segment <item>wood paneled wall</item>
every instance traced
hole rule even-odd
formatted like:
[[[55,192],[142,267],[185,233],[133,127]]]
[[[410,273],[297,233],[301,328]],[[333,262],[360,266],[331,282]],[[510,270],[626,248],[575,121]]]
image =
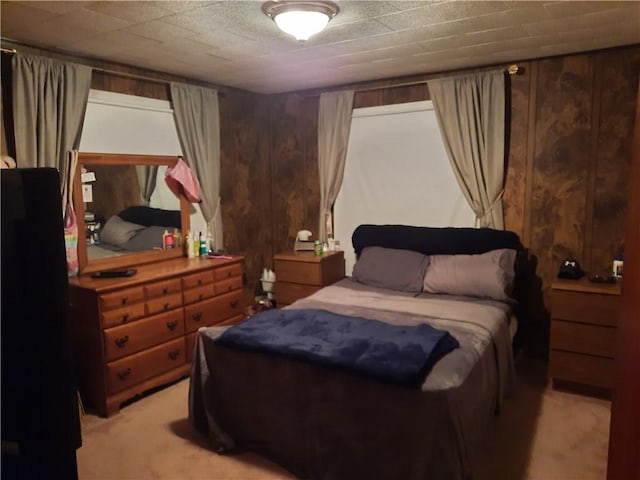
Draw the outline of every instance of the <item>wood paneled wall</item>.
[[[640,46],[623,48],[519,63],[521,73],[507,77],[508,91],[507,165],[504,196],[505,228],[517,233],[532,256],[539,281],[542,304],[533,306],[534,324],[531,351],[535,354],[547,354],[549,307],[548,291],[562,260],[568,257],[575,257],[588,273],[609,274],[613,258],[624,251],[622,227],[626,211],[629,169],[640,60]],[[317,121],[309,115],[317,111],[318,92],[289,94],[271,98],[273,142],[272,161],[278,173],[273,178],[274,201],[274,251],[290,248],[296,230],[306,228],[316,231],[319,196],[317,189],[317,165],[302,152],[313,152],[317,140],[310,125],[317,126]],[[425,80],[428,76],[411,77],[355,85],[354,108],[430,99],[425,84],[393,88],[393,84]],[[312,216],[301,216],[301,211]]]
[[[541,353],[546,352],[547,293],[562,259],[575,256],[589,273],[609,273],[612,259],[624,249],[622,225],[626,211],[629,170],[640,61],[640,45],[624,48],[531,61],[519,62],[521,73],[507,77],[508,91],[507,165],[504,196],[505,226],[519,235],[535,261],[544,299],[538,310],[539,333],[535,347]],[[249,285],[256,285],[263,267],[273,268],[272,254],[292,248],[296,232],[302,228],[318,232],[319,190],[317,159],[317,123],[319,90],[267,96],[227,88],[220,100],[221,136],[221,194],[226,250],[245,256]],[[355,84],[354,108],[429,99],[426,84],[398,87],[392,85],[430,78],[426,75]],[[144,81],[96,71],[91,85],[95,88],[168,100],[168,88],[162,81],[190,81],[166,74],[155,74],[160,81]],[[145,74],[142,70],[131,67],[130,73]],[[63,57],[32,49],[32,53]],[[98,63],[99,67],[110,68],[107,63]],[[126,67],[113,66],[124,72]]]

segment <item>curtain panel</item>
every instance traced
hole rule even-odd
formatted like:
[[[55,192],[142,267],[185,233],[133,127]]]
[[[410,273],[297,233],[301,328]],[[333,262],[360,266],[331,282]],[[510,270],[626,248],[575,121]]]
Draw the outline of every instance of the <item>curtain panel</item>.
[[[65,63],[50,59],[16,53],[12,60],[14,97],[13,102],[16,151],[16,162],[19,167],[52,167],[59,170],[61,178],[61,191],[72,182],[68,175],[75,173],[69,169],[67,153],[79,147],[91,80],[91,68],[83,65]]]
[[[504,221],[502,198],[504,184],[505,146],[504,130],[505,126],[505,89],[504,74],[501,70],[447,78],[428,80],[428,86],[447,153],[460,188],[476,216],[478,226],[504,229]]]
[[[318,136],[318,159],[320,190],[320,207],[319,234],[317,238],[324,242],[333,235],[332,208],[342,184],[351,124],[354,90],[337,91],[337,92],[321,93],[319,101]]]
[[[140,187],[141,195],[144,205],[149,206],[150,204],[151,198],[156,186],[158,166],[145,166],[139,165],[135,167]]]
[[[213,234],[216,249],[223,249],[223,233],[222,218],[220,208],[220,142],[219,109],[217,91],[190,85],[170,83],[171,97],[178,136],[186,161],[200,183],[201,209],[204,217]]]

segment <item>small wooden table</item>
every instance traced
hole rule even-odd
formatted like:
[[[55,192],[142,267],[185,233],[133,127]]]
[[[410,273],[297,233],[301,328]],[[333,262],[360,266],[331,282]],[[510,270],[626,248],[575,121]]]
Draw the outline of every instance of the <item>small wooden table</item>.
[[[307,251],[291,252],[276,254],[274,258],[276,277],[276,287],[275,292],[278,306],[285,306],[292,303],[301,298],[307,297],[323,287],[332,284],[345,277],[345,270],[344,253],[341,251],[327,252],[320,256],[316,256],[313,252]]]

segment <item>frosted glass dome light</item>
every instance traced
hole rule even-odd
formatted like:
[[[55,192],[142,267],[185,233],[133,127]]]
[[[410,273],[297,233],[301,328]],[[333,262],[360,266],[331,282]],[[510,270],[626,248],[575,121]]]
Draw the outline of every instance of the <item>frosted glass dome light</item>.
[[[275,0],[266,2],[262,6],[263,12],[275,21],[276,25],[284,32],[303,42],[309,39],[311,36],[320,32],[326,27],[328,23],[339,11],[338,6],[331,2],[319,1],[297,1]]]

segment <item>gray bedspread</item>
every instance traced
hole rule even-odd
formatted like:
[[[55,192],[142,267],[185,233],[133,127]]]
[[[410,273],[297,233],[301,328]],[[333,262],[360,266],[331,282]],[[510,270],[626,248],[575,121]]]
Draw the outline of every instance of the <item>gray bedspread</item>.
[[[425,379],[420,390],[413,391],[299,361],[216,346],[213,341],[224,331],[224,327],[201,328],[196,344],[190,385],[189,414],[192,425],[211,439],[213,449],[219,452],[249,450],[264,454],[303,478],[322,479],[395,478],[412,479],[467,479],[472,475],[467,461],[469,450],[478,446],[486,423],[499,408],[501,399],[514,387],[514,374],[509,327],[510,307],[499,302],[458,297],[423,294],[414,295],[368,287],[346,279],[286,308],[322,308],[339,314],[370,318],[398,325],[429,324],[448,331],[459,341],[460,347],[440,360]]]

